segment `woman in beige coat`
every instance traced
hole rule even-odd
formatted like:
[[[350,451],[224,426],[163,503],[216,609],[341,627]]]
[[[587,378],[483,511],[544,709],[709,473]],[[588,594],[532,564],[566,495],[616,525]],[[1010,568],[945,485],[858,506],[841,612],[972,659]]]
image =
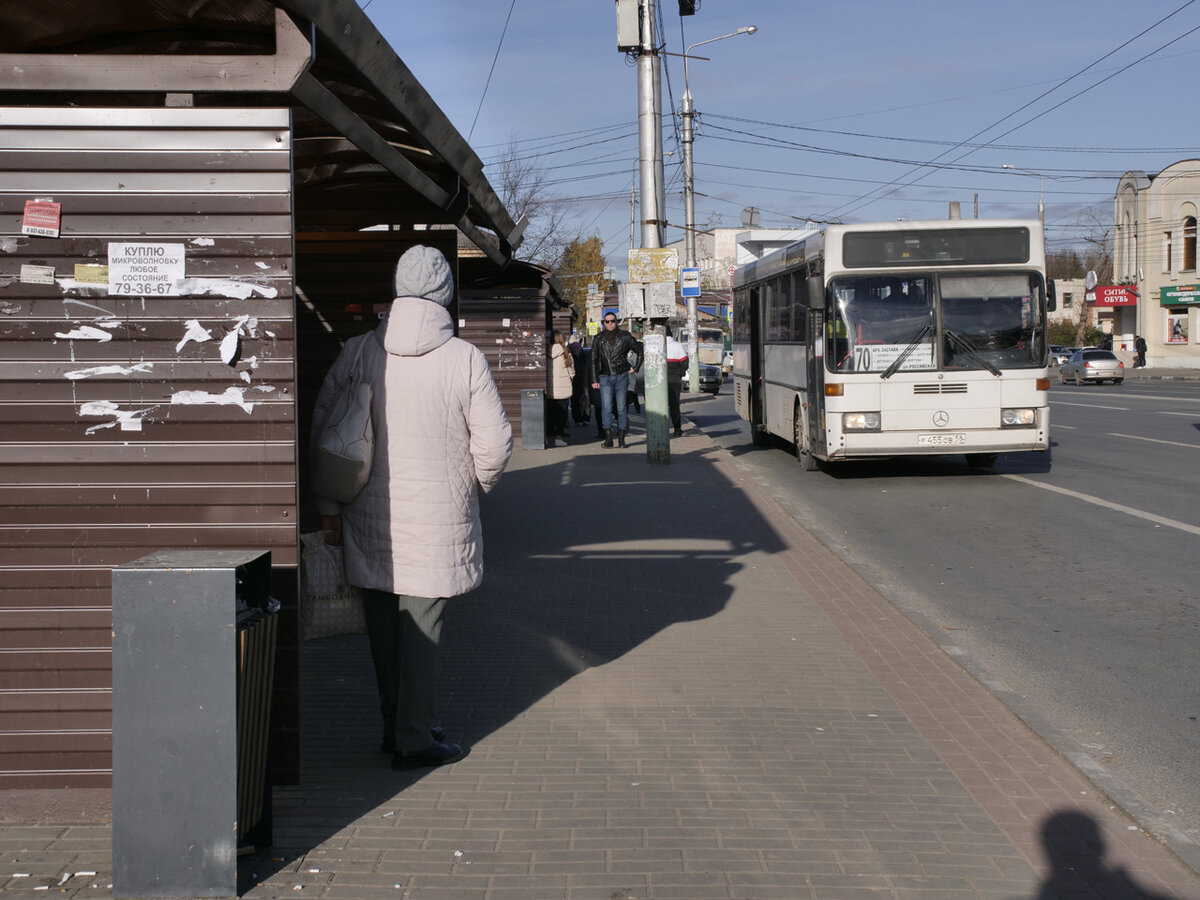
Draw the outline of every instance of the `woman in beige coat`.
[[[347,582],[363,589],[367,626],[384,719],[383,750],[393,752],[393,768],[411,768],[452,763],[466,754],[459,745],[444,743],[434,715],[435,673],[445,600],[477,587],[483,576],[482,533],[477,494],[497,484],[512,452],[512,433],[484,355],[478,348],[453,336],[453,323],[446,308],[455,293],[449,265],[438,250],[417,245],[400,257],[394,279],[396,297],[385,320],[375,331],[349,340],[325,379],[314,410],[313,435],[320,434],[336,396],[348,386],[360,341],[362,374],[373,390],[374,455],[370,477],[359,496],[343,506],[320,496],[320,485],[313,485],[332,543],[344,542]]]
[[[550,377],[551,401],[549,405],[551,416],[552,435],[555,446],[566,446],[567,427],[575,373],[573,357],[560,331],[555,330],[552,334],[549,363]]]

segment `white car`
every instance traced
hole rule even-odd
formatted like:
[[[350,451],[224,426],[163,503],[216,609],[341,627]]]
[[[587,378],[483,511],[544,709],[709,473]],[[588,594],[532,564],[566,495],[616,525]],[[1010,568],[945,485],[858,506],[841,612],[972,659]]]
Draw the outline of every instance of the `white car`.
[[[727,379],[731,373],[733,364],[733,354],[731,350],[726,350],[724,353],[723,360],[721,366],[723,376]]]

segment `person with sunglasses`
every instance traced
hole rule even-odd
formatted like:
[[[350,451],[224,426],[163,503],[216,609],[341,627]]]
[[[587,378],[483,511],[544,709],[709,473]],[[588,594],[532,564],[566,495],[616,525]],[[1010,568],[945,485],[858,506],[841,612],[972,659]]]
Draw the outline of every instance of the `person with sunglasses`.
[[[602,447],[613,448],[615,439],[621,447],[625,447],[628,428],[627,394],[630,375],[640,368],[643,350],[641,344],[629,332],[619,328],[617,316],[612,312],[606,312],[602,318],[602,329],[593,341],[590,359],[592,387],[600,390],[602,426],[605,437]]]

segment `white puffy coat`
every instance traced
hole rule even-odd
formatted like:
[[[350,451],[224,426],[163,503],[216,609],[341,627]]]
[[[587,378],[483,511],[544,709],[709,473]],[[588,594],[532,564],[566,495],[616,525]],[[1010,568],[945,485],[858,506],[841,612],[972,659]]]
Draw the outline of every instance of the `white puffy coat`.
[[[422,597],[454,597],[478,586],[483,576],[482,535],[477,492],[494,488],[506,466],[513,448],[512,433],[486,360],[481,350],[455,337],[449,312],[437,303],[419,298],[397,298],[386,320],[375,331],[349,340],[324,381],[314,411],[313,434],[318,434],[339,391],[346,390],[359,340],[364,342],[361,367],[373,390],[372,417],[376,442],[370,479],[359,496],[344,506],[317,496],[322,514],[341,513],[347,581],[356,586]]]

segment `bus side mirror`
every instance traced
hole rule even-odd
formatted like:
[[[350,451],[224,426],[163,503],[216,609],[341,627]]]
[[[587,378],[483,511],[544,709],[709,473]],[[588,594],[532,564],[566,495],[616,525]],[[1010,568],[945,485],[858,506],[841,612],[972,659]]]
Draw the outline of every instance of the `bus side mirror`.
[[[811,276],[806,280],[807,298],[809,308],[816,309],[824,309],[824,288],[823,277],[818,275]]]
[[[1056,311],[1057,307],[1056,288],[1056,282],[1052,279],[1047,280],[1047,311]]]

